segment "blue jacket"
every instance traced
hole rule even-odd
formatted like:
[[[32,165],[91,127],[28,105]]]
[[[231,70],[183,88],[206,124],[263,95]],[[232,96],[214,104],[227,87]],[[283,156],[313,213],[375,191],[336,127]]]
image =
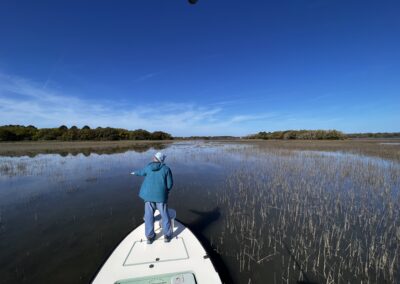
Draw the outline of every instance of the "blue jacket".
[[[168,194],[171,189],[173,185],[173,180],[172,173],[169,167],[163,163],[151,162],[146,167],[141,170],[135,171],[135,175],[140,176],[144,176],[145,178],[141,186],[139,196],[145,201],[166,203],[168,199]]]

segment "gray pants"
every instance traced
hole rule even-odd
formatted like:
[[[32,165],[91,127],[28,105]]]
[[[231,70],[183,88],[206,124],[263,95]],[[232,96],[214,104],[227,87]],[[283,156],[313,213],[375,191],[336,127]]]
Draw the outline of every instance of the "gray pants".
[[[148,239],[152,239],[155,237],[154,226],[154,212],[156,209],[160,212],[162,220],[162,225],[163,233],[165,237],[170,238],[172,237],[171,223],[170,218],[168,212],[168,208],[167,203],[145,202],[145,232],[146,236]]]

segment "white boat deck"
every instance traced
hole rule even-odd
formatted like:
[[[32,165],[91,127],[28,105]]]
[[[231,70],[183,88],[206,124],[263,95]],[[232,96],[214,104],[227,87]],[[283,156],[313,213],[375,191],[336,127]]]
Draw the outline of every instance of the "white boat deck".
[[[146,243],[144,228],[144,223],[129,234],[117,247],[103,266],[94,280],[93,284],[135,283],[153,283],[151,276],[154,277],[154,283],[194,283],[187,276],[185,281],[183,275],[177,282],[171,281],[160,282],[161,276],[166,275],[176,275],[193,274],[197,284],[205,284],[222,283],[204,249],[193,233],[187,228],[179,222],[174,221],[174,236],[168,244],[164,242],[159,222],[155,222],[155,231],[157,235],[155,241],[150,245]],[[136,282],[135,279],[143,279]],[[143,278],[147,278],[144,282]]]

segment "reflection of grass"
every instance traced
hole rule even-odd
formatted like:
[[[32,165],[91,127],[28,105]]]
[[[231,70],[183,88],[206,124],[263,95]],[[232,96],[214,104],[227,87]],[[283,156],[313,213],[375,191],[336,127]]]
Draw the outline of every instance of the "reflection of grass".
[[[27,165],[25,163],[21,162],[19,162],[16,167],[18,172],[25,172],[27,168]]]
[[[73,185],[66,187],[66,193],[71,194],[73,194],[79,191],[79,187],[77,186],[71,186]]]
[[[358,282],[385,282],[398,283],[400,275],[398,269],[400,262],[400,165],[394,161],[383,164],[378,161],[364,160],[356,156],[324,156],[313,153],[299,154],[286,148],[280,149],[275,146],[268,147],[235,149],[247,160],[242,160],[238,168],[227,178],[225,186],[216,198],[224,213],[224,221],[219,235],[213,236],[217,246],[231,248],[222,253],[237,259],[238,271],[252,275],[256,271],[262,271],[262,267],[268,263],[280,263],[282,273],[278,278],[284,282],[307,281],[316,280],[321,283]],[[254,157],[250,163],[249,157]]]
[[[88,177],[88,179],[87,177],[85,181],[88,182],[93,182],[97,181],[97,177]]]
[[[0,161],[0,175],[7,176],[12,176],[23,175],[27,173],[27,163],[24,161],[19,161],[15,163],[14,163],[10,161]]]
[[[34,156],[40,153],[57,153],[63,156],[70,154],[75,155],[81,153],[85,154],[87,157],[91,153],[108,154],[120,152],[124,152],[128,150],[133,150],[138,152],[142,152],[146,151],[152,147],[158,149],[162,149],[165,145],[170,143],[170,141],[76,141],[72,142],[52,141],[39,141],[35,142],[2,142],[0,149],[0,156],[21,156],[25,155]]]
[[[10,171],[11,173],[12,166],[10,162],[2,162],[0,165],[0,173],[3,175],[9,175]]]
[[[216,251],[226,259],[236,260],[237,271],[246,276],[253,283],[267,283],[256,277],[268,276],[271,281],[271,271],[276,274],[276,283],[292,283],[300,279],[325,283],[368,283],[397,283],[399,279],[400,229],[400,172],[397,146],[385,147],[367,141],[276,141],[254,141],[226,147],[227,143],[217,143],[197,144],[182,150],[175,148],[168,157],[168,164],[188,164],[187,168],[197,167],[196,173],[203,177],[211,171],[216,175],[223,175],[221,168],[230,171],[223,187],[216,192],[209,191],[198,194],[208,202],[217,202],[221,210],[218,231],[212,233],[211,242]],[[83,157],[62,159],[58,157],[28,159],[0,158],[0,173],[14,174],[26,171],[34,178],[35,174],[56,184],[63,197],[75,200],[86,198],[85,189],[95,186],[84,182],[102,182],[104,173],[111,175],[116,165],[125,167],[128,154],[115,160],[117,156],[100,158],[102,164],[79,164],[74,170],[69,162]],[[174,171],[177,177],[173,195],[182,180],[187,179],[178,194],[184,198],[193,195],[193,188],[205,188],[210,181],[188,177]],[[41,213],[38,203],[47,202],[36,195],[26,197],[26,205],[39,210],[30,218],[42,223],[47,213]],[[119,216],[118,207],[100,208],[106,217]],[[345,153],[365,154],[388,158],[384,161],[354,156]],[[0,229],[12,223],[6,221],[0,210]],[[322,155],[316,151],[339,151],[344,154]],[[75,222],[81,222],[79,215],[65,214]],[[107,243],[99,229],[99,247]],[[142,216],[132,217],[133,224],[137,225]],[[25,159],[23,166],[9,160]],[[91,215],[97,215],[94,205],[89,205]],[[213,145],[213,151],[209,151],[208,145]]]

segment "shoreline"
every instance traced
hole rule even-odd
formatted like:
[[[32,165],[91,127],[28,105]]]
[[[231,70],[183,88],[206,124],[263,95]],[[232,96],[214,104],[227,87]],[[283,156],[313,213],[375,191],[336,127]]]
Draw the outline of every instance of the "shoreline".
[[[6,156],[10,157],[21,156],[35,156],[39,154],[59,154],[63,156],[70,154],[75,155],[81,153],[85,155],[90,155],[91,153],[102,154],[108,154],[124,152],[130,150],[138,152],[144,152],[152,148],[159,150],[163,149],[174,143],[185,142],[195,142],[231,144],[232,143],[253,145],[259,147],[265,147],[286,150],[336,151],[340,151],[366,155],[390,159],[400,161],[400,146],[399,139],[382,139],[378,138],[374,139],[367,139],[326,140],[273,140],[251,139],[215,139],[217,140],[200,139],[152,140],[128,140],[106,141],[30,141],[0,142],[0,156]]]
[[[174,140],[121,140],[117,141],[27,141],[5,142],[0,142],[0,156],[34,156],[38,154],[65,154],[84,153],[82,154],[91,153],[112,153],[120,151],[135,150],[142,152],[151,148],[156,148],[160,149],[164,147],[164,145],[171,144]]]

